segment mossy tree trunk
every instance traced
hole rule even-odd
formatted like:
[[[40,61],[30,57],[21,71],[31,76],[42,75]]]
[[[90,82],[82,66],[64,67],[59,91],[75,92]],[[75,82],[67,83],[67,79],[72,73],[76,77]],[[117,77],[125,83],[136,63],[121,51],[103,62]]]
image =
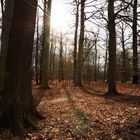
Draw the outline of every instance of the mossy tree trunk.
[[[13,16],[10,22],[11,22],[11,26],[9,32],[9,39],[7,43],[7,55],[5,69],[5,73],[4,86],[0,103],[0,124],[2,127],[6,127],[12,129],[14,133],[23,134],[25,133],[24,125],[27,123],[32,126],[36,127],[31,118],[37,113],[35,105],[34,105],[31,86],[31,76],[32,71],[31,67],[33,43],[35,25],[36,13],[37,1],[35,0],[28,0],[28,2],[24,1],[17,0],[13,0],[14,1],[12,9],[8,9],[13,11]],[[10,8],[12,7],[7,7]]]

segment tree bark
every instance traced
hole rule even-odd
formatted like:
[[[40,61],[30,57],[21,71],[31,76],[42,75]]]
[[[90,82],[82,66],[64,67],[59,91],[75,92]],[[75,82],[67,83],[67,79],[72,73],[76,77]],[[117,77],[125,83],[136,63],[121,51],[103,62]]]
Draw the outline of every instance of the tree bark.
[[[63,81],[64,79],[64,67],[63,54],[63,43],[62,38],[62,34],[61,32],[60,39],[60,44],[59,57],[59,82]]]
[[[44,18],[44,37],[43,42],[44,40],[43,47],[43,54],[42,58],[43,56],[42,61],[43,61],[42,64],[42,80],[41,84],[42,88],[47,89],[49,89],[49,55],[50,39],[50,24],[51,10],[51,6],[52,0],[48,0],[48,2],[45,0],[44,5],[44,11],[45,9]],[[46,5],[47,3],[47,7],[46,9]]]
[[[28,0],[28,2],[25,1],[13,0],[13,6],[11,7],[7,6],[7,11],[11,10],[13,12],[13,16],[11,20],[8,20],[11,24],[8,35],[9,35],[9,38],[7,44],[7,54],[6,65],[5,70],[6,70],[4,82],[4,87],[0,103],[0,125],[4,127],[10,128],[16,133],[20,134],[24,134],[25,133],[24,124],[27,123],[32,126],[36,128],[36,126],[33,122],[32,119],[32,115],[36,113],[36,108],[33,102],[34,101],[33,99],[31,86],[32,68],[31,70],[32,58],[33,43],[34,35],[35,23],[36,13],[37,1],[35,0]],[[5,19],[7,16],[5,12],[5,14]],[[8,0],[9,3],[12,0]]]
[[[1,45],[0,60],[0,92],[2,92],[4,85],[5,67],[7,52],[9,38],[9,34],[11,26],[12,21],[10,20],[13,18],[13,14],[14,0],[13,1],[7,0],[5,2],[5,15],[3,12],[4,16],[3,14],[2,28],[1,41],[2,42]]]
[[[37,32],[36,30],[37,35],[36,42],[36,48],[35,61],[35,74],[36,84],[39,84],[39,67],[38,63],[39,57],[38,53],[39,49],[39,26],[38,28],[39,24],[39,11],[38,9],[37,17],[37,21],[36,25],[37,27],[36,28]]]
[[[95,57],[94,62],[95,60],[94,65],[94,79],[96,83],[97,81],[97,39],[95,35]]]
[[[109,39],[109,49],[108,47],[109,51],[109,69],[108,73],[109,71],[108,80],[108,92],[107,94],[111,95],[115,95],[117,93],[116,86],[116,37],[115,22],[114,6],[114,0],[110,0],[112,1],[108,1],[108,23]]]
[[[85,15],[84,8],[85,10],[85,0],[81,0],[81,16],[80,31],[80,36],[79,41],[78,54],[77,69],[77,75],[76,82],[76,86],[82,86],[82,78],[83,64],[83,53],[84,39],[84,29]]]
[[[137,42],[137,0],[134,0],[133,13],[133,28],[132,26],[133,32],[133,77],[132,84],[137,84],[138,82],[138,57]]]
[[[78,29],[79,15],[79,0],[78,0],[76,4],[77,4],[76,7],[76,18],[75,29],[74,42],[74,52],[73,57],[74,61],[73,66],[73,81],[74,85],[76,85],[76,81],[77,69],[77,43],[78,33]]]

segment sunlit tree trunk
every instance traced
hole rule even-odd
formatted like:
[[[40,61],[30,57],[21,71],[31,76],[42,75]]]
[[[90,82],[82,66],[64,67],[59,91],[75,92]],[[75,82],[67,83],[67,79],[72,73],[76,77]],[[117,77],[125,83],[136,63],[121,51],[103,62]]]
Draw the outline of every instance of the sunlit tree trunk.
[[[115,95],[117,93],[116,88],[116,37],[115,22],[114,6],[114,0],[110,0],[112,1],[108,1],[108,23],[109,39],[109,48],[108,46],[109,52],[109,66],[108,73],[109,71],[108,75],[109,73],[108,78],[108,94],[111,95]]]
[[[6,43],[5,44],[7,48],[7,54],[6,65],[5,67],[6,71],[4,81],[4,86],[1,98],[0,105],[0,125],[4,127],[10,128],[16,133],[20,134],[24,134],[25,132],[24,126],[25,124],[26,123],[36,128],[36,126],[32,120],[33,115],[36,114],[36,108],[33,102],[33,99],[31,86],[32,68],[31,70],[32,58],[33,43],[34,35],[35,23],[36,13],[37,1],[35,0],[28,0],[28,2],[24,1],[15,0],[11,1],[12,0],[7,0],[6,3],[5,19],[7,19],[8,24],[11,24],[11,26],[8,26],[7,36],[9,36],[9,39],[5,38]],[[10,10],[13,14],[12,18],[7,18],[7,12],[8,14]],[[35,6],[30,6],[33,5]]]

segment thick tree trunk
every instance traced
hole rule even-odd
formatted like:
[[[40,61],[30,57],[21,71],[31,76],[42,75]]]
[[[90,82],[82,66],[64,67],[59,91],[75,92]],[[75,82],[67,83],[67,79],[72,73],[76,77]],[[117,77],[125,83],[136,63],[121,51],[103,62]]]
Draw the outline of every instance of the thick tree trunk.
[[[109,71],[108,80],[108,94],[111,95],[115,95],[117,93],[116,88],[116,37],[115,22],[114,6],[114,0],[110,1],[108,3],[108,23],[109,39],[109,49],[108,47],[109,51],[109,69],[108,73]]]
[[[132,84],[137,84],[138,82],[138,57],[137,42],[137,0],[134,0],[133,13],[133,29],[132,27],[133,31],[133,77]]]
[[[7,54],[7,50],[9,38],[9,34],[11,26],[12,21],[10,20],[13,18],[13,14],[14,0],[13,1],[7,0],[5,2],[5,15],[3,15],[2,23],[2,27],[1,42],[2,42],[1,45],[0,60],[0,92],[2,92],[4,84],[5,68],[6,58]]]
[[[43,47],[43,54],[42,58],[43,56],[42,61],[43,61],[42,64],[42,80],[41,84],[42,88],[47,89],[49,89],[49,55],[50,39],[50,24],[51,8],[51,2],[53,1],[49,0],[48,0],[48,4],[46,0],[45,0],[44,5],[44,11],[45,9],[44,18],[44,37],[43,42],[44,40]],[[46,7],[46,3],[47,5],[47,10]]]
[[[83,45],[84,41],[84,29],[85,15],[84,8],[85,10],[85,0],[81,0],[81,18],[80,33],[79,43],[78,54],[77,69],[76,85],[77,86],[82,86],[82,78],[83,64],[83,47],[84,43]]]
[[[35,127],[36,127],[32,120],[32,116],[36,111],[36,109],[33,103],[33,99],[31,85],[31,75],[32,71],[31,67],[32,55],[33,43],[35,24],[36,13],[37,1],[35,0],[28,0],[28,2],[24,1],[15,0],[13,4],[14,9],[10,7],[7,8],[11,8],[9,10],[13,11],[13,17],[10,22],[11,22],[11,26],[9,32],[9,39],[7,43],[7,48],[8,46],[7,53],[6,66],[6,70],[4,82],[4,87],[0,103],[0,124],[1,126],[5,126],[12,129],[15,133],[23,134],[25,133],[24,124],[25,122]],[[33,5],[35,6],[30,6]]]
[[[73,66],[73,82],[75,86],[76,84],[76,80],[77,66],[77,43],[78,33],[78,29],[79,15],[79,0],[78,0],[76,4],[77,4],[76,7],[76,18],[75,29],[74,42],[74,52],[73,57],[74,61]]]

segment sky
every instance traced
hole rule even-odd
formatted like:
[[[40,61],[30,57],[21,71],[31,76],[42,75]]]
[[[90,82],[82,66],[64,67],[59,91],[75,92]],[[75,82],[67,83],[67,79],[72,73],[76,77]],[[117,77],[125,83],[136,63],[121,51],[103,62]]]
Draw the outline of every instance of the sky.
[[[51,24],[52,28],[58,31],[66,32],[70,30],[70,26],[72,26],[73,16],[71,14],[70,4],[66,3],[66,0],[53,0],[52,3],[52,9],[51,20]]]

